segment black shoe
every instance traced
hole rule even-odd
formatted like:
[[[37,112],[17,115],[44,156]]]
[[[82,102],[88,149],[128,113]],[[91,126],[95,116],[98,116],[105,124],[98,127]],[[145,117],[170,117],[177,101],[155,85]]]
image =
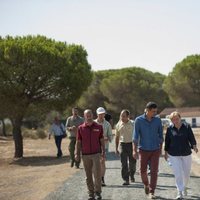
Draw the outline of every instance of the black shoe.
[[[102,187],[106,186],[104,179],[104,177],[102,177],[102,179],[101,183]]]
[[[79,169],[81,167],[77,166],[76,165],[76,169]]]
[[[102,200],[101,194],[100,193],[96,193],[96,200]]]
[[[95,198],[93,197],[89,197],[88,200],[95,200]]]
[[[90,194],[88,200],[95,200],[94,194]]]
[[[71,169],[74,165],[74,162],[72,160],[71,163]]]
[[[134,177],[132,178],[131,179],[132,184],[134,181],[135,183],[135,178]]]
[[[127,186],[125,185],[130,185],[129,181],[123,181],[125,182],[121,185]]]
[[[105,182],[102,181],[101,183],[102,187],[105,187],[106,186]]]

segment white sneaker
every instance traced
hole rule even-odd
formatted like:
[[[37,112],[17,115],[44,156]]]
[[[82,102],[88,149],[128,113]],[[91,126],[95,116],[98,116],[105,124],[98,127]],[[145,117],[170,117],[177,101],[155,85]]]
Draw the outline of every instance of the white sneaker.
[[[188,195],[187,188],[185,188],[183,192],[183,196],[187,196]]]
[[[183,199],[183,195],[182,192],[178,192],[178,194],[176,198],[177,199],[181,199],[179,200]]]

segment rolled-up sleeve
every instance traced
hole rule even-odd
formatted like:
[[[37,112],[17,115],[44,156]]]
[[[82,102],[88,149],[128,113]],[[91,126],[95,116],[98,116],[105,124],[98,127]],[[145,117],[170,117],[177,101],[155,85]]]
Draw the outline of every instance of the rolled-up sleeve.
[[[163,142],[163,132],[162,123],[160,119],[159,133],[160,144],[164,143]]]
[[[135,121],[133,132],[133,142],[137,144],[139,139],[139,122],[137,118]]]

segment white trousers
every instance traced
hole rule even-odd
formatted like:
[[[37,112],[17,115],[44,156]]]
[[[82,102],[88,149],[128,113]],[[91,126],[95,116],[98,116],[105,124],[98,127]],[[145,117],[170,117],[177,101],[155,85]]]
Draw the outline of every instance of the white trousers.
[[[192,159],[191,155],[185,156],[173,156],[169,155],[169,157],[172,167],[171,165],[174,174],[175,176],[175,181],[177,189],[180,192],[184,191],[184,190],[187,186],[188,180],[189,182],[191,168],[192,160]]]

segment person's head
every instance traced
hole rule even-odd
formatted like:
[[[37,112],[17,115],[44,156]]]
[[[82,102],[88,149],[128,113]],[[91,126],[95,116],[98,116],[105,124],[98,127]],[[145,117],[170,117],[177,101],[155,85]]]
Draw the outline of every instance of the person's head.
[[[157,104],[154,102],[148,102],[146,105],[145,111],[147,116],[150,118],[151,118],[157,115]]]
[[[74,107],[73,109],[72,107],[72,115],[74,116],[78,116],[78,108]]]
[[[181,124],[181,116],[179,112],[175,111],[176,112],[172,112],[169,116],[170,119],[175,126],[175,127],[179,127]]]
[[[58,124],[60,121],[59,117],[57,116],[55,116],[54,121],[54,123]]]
[[[84,112],[84,116],[85,122],[90,124],[91,123],[93,122],[93,115],[92,110],[88,109],[87,108]]]
[[[120,116],[120,120],[125,123],[128,122],[130,116],[130,112],[127,110],[125,109],[121,111]]]
[[[103,107],[98,107],[100,108],[97,108],[96,112],[97,114],[97,118],[102,121],[103,119],[104,121],[105,114],[106,112],[104,108]]]

